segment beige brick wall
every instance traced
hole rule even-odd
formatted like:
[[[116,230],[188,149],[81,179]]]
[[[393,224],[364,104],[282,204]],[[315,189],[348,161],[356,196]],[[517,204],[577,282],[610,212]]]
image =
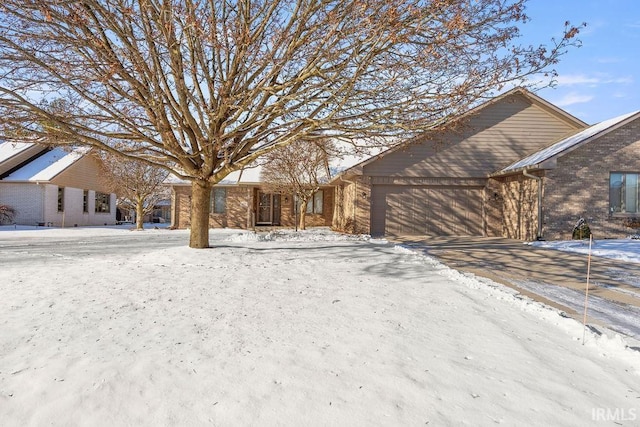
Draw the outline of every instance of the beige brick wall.
[[[370,226],[371,186],[367,181],[367,177],[357,177],[349,182],[344,182],[336,188],[336,202],[335,213],[333,221],[333,228],[338,231],[347,233],[358,234],[370,234]]]
[[[584,217],[596,239],[625,237],[633,231],[624,224],[626,218],[611,216],[609,212],[609,172],[640,172],[640,120],[637,120],[588,143],[560,158],[556,169],[549,171],[545,180],[545,193],[543,205],[544,235],[545,239],[570,239],[573,228],[580,217]]]
[[[249,216],[253,202],[253,188],[241,186],[239,187],[225,187],[227,192],[226,205],[226,213],[222,214],[218,214],[211,212],[209,223],[211,228],[235,228],[246,229],[250,223],[251,219]]]
[[[257,197],[258,189],[250,186],[230,186],[225,187],[227,191],[226,206],[226,213],[222,214],[211,213],[209,223],[211,228],[232,228],[247,229],[253,226],[257,209]],[[188,228],[190,224],[190,206],[191,186],[174,186],[172,194],[172,226],[178,228]],[[307,214],[306,221],[307,227],[322,226],[330,226],[333,218],[334,194],[334,187],[325,187],[324,191],[323,214]],[[281,195],[281,226],[294,227],[294,207],[292,197],[287,195]]]
[[[171,223],[172,227],[184,229],[190,227],[190,206],[191,186],[174,186],[172,189],[172,208],[171,212],[172,216]]]
[[[538,180],[520,175],[505,178],[502,187],[502,237],[530,241],[535,240],[538,236]]]
[[[489,179],[483,193],[484,202],[483,203],[484,235],[488,237],[502,237],[504,232],[503,221],[503,203],[504,197],[503,186],[500,181],[493,179]]]
[[[333,218],[334,210],[335,188],[330,186],[322,187],[323,195],[323,209],[322,214],[313,214],[307,213],[305,220],[306,227],[331,226]],[[281,221],[280,225],[284,227],[295,227],[295,217],[294,204],[292,196],[283,194],[281,197]]]

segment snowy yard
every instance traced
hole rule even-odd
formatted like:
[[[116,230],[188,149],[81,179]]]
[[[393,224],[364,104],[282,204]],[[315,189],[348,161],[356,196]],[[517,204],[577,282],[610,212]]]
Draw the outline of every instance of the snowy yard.
[[[583,346],[583,325],[493,282],[458,273],[426,257],[386,242],[338,235],[325,231],[258,235],[239,231],[211,230],[212,250],[189,250],[186,231],[152,230],[134,233],[121,228],[13,230],[0,227],[0,419],[3,426],[46,425],[231,425],[527,425],[637,425],[640,415],[640,352],[632,349],[640,344],[611,333],[600,336],[588,332]]]

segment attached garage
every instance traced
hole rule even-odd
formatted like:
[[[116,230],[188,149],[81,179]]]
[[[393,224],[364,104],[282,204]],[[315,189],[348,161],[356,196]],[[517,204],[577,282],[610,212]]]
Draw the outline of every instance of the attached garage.
[[[396,236],[415,235],[456,235],[460,236],[469,235],[479,236],[483,235],[482,211],[482,187],[452,187],[377,185],[372,187],[371,235],[392,235]]]
[[[524,89],[515,89],[493,99],[462,116],[447,129],[429,131],[401,145],[374,156],[341,172],[332,182],[337,188],[333,225],[335,229],[353,233],[396,236],[503,236],[510,227],[504,215],[507,200],[502,183],[491,176],[496,172],[548,146],[552,143],[583,128],[586,124]]]

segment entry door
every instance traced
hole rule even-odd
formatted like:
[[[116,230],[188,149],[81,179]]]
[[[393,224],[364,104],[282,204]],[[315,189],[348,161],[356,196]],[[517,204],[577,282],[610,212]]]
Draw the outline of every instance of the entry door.
[[[257,224],[264,225],[278,225],[280,221],[280,195],[277,194],[258,192]]]

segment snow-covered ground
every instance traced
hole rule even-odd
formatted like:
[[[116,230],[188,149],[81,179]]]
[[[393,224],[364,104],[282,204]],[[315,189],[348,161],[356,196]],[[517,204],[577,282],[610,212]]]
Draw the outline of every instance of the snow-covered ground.
[[[596,240],[591,243],[591,251],[592,255],[614,259],[627,262],[640,263],[640,236],[634,236],[636,239],[618,239]],[[585,240],[571,240],[569,241],[537,241],[529,243],[534,246],[576,253],[588,254],[590,249],[589,241]]]
[[[612,333],[595,334],[588,330],[583,343],[583,325],[504,287],[448,268],[430,258],[380,240],[334,234],[326,230],[260,234],[228,230],[211,230],[212,250],[194,250],[187,247],[188,232],[153,229],[136,233],[123,228],[99,228],[16,230],[0,227],[0,418],[2,426],[47,425],[437,425],[638,425],[640,414],[640,343]]]
[[[640,278],[624,271],[624,263],[640,263],[640,239],[627,239],[594,240],[589,247],[589,241],[584,240],[531,242],[530,245],[551,249],[578,253],[586,255],[591,251],[592,255],[621,261],[619,269],[613,269],[609,272],[610,278],[635,288],[640,288]],[[640,338],[640,307],[618,303],[591,294],[588,304],[590,316],[622,333],[633,337]],[[524,277],[520,280],[515,280],[515,285],[570,308],[580,313],[584,310],[585,292],[551,284],[537,282]],[[615,292],[628,293],[638,298],[639,293],[628,291],[623,287],[612,287],[592,279],[589,286],[607,288]]]

